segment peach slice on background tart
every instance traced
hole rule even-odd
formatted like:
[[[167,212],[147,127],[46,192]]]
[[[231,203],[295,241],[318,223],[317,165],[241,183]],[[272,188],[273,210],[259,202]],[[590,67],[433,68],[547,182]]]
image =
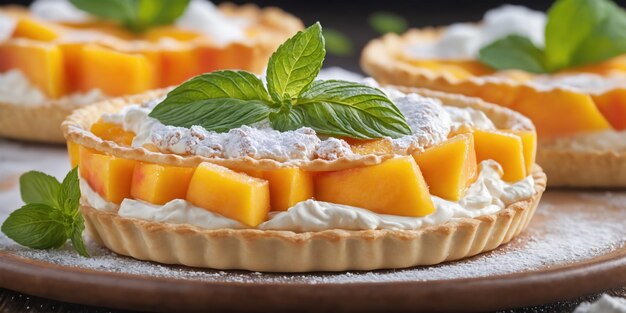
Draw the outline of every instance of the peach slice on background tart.
[[[197,76],[171,90],[156,90],[145,94],[109,100],[76,111],[62,124],[72,161],[78,163],[82,200],[81,211],[88,233],[99,243],[119,254],[162,263],[224,269],[289,272],[363,270],[429,265],[462,258],[494,249],[526,229],[545,187],[546,177],[535,163],[526,174],[527,154],[532,156],[534,125],[518,113],[471,98],[424,90],[399,91],[339,80],[316,80],[325,54],[321,26],[317,23],[284,42],[269,60],[266,83],[251,73],[240,71],[218,71]],[[471,116],[490,121],[480,125]]]
[[[261,8],[251,5],[224,4],[214,8],[212,4],[195,1],[187,8],[188,12],[175,22],[133,32],[114,22],[83,15],[67,21],[50,21],[36,11],[16,6],[0,7],[0,19],[6,19],[14,24],[12,35],[0,43],[0,78],[4,84],[21,84],[30,87],[23,92],[12,92],[0,97],[0,136],[10,138],[33,141],[59,143],[64,142],[60,127],[61,122],[75,108],[111,97],[129,95],[178,84],[201,73],[222,69],[237,68],[259,73],[265,68],[270,54],[281,42],[302,28],[302,23],[296,18],[276,8]],[[206,25],[200,25],[202,17],[200,12],[205,12],[220,31],[202,32]],[[228,37],[235,24],[241,35]],[[54,11],[54,3],[50,3],[47,11]],[[45,6],[42,1],[33,5]]]
[[[537,128],[538,140],[537,159],[548,175],[552,186],[593,187],[626,187],[626,123],[624,90],[626,86],[626,51],[617,54],[612,50],[603,52],[599,45],[589,46],[594,37],[589,37],[573,59],[587,63],[583,67],[574,61],[568,64],[553,55],[567,55],[565,45],[557,39],[570,37],[554,35],[557,31],[549,27],[562,23],[563,8],[581,2],[608,10],[616,5],[608,1],[559,0],[548,14],[547,19],[554,22],[546,24],[546,15],[516,6],[506,6],[488,12],[481,24],[459,24],[452,27],[412,29],[401,35],[389,34],[370,42],[363,51],[361,62],[363,69],[383,84],[425,88],[475,97],[515,110],[530,118]],[[507,51],[508,58],[494,59],[495,50],[505,41],[530,46],[540,55],[547,69],[539,69],[526,65],[503,64],[504,60],[516,59],[514,52],[522,49]],[[543,49],[544,29],[547,35]],[[602,60],[598,55],[607,55]],[[589,59],[581,59],[589,54]],[[621,9],[613,8],[621,13]],[[577,170],[584,167],[585,171]]]

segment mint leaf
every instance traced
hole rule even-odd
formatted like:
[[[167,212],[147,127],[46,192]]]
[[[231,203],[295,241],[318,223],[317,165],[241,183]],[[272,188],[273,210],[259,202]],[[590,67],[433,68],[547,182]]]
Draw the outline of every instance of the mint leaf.
[[[37,203],[26,204],[26,205],[10,214],[2,225],[1,230],[7,236],[21,245],[36,249],[48,249],[61,247],[67,240],[66,227],[65,220],[58,210],[45,204]]]
[[[56,208],[60,207],[58,200],[58,196],[61,186],[57,179],[54,177],[41,172],[31,171],[20,176],[20,191],[22,200],[27,204],[44,204],[51,207]]]
[[[66,176],[61,184],[59,193],[58,197],[58,201],[62,210],[68,214],[74,214],[78,209],[81,195],[79,187],[78,171],[77,167],[69,172]]]
[[[353,44],[351,40],[348,36],[341,32],[337,30],[328,28],[324,28],[323,33],[324,38],[325,42],[325,47],[328,53],[340,56],[348,56],[354,54],[354,48]]]
[[[270,116],[273,127],[279,130],[291,130],[297,125],[311,127],[317,132],[324,135],[365,139],[381,138],[387,136],[396,138],[411,134],[411,130],[404,117],[398,109],[386,96],[381,90],[352,82],[336,80],[316,81],[298,99],[289,114]]]
[[[572,54],[570,62],[571,66],[580,66],[597,63],[626,53],[626,13],[623,9],[612,3],[609,3],[605,19],[598,23],[593,30],[579,45],[574,53]]]
[[[550,69],[556,70],[570,66],[572,58],[581,45],[594,31],[598,24],[607,18],[609,2],[604,0],[562,0],[557,2],[548,10],[548,20],[545,31],[546,44],[545,51],[546,63]]]
[[[32,171],[25,174],[20,178],[20,187],[23,199],[27,204],[14,211],[3,223],[0,230],[6,235],[21,245],[36,249],[47,249],[61,247],[70,237],[76,250],[83,256],[88,256],[87,252],[82,241],[82,233],[84,229],[84,221],[78,210],[80,197],[79,181],[76,167],[67,174],[61,184],[55,178],[44,173]]]
[[[399,15],[390,12],[386,12],[380,11],[381,12],[376,12],[369,16],[368,21],[369,25],[376,31],[381,34],[390,33],[401,33],[405,31],[408,27],[408,23],[406,19]]]
[[[157,105],[152,112],[156,114],[165,107],[176,105],[184,105],[195,101],[202,100],[220,98],[230,98],[244,100],[253,100],[270,101],[268,94],[261,80],[253,74],[243,71],[235,71],[228,70],[224,71],[218,71],[197,76],[185,82],[168,93],[166,99]]]
[[[535,46],[528,38],[517,35],[510,35],[501,39],[497,40],[486,46],[480,49],[478,58],[481,62],[499,70],[514,69],[519,69],[535,73],[543,73],[547,71],[544,65],[544,58],[543,51]]]
[[[98,17],[120,23],[132,31],[137,32],[141,32],[146,30],[151,27],[161,25],[170,24],[183,14],[188,5],[191,0],[108,0],[104,1],[82,0],[69,0],[77,8]]]
[[[84,230],[84,221],[82,215],[77,214],[73,224],[71,232],[70,239],[74,248],[81,256],[85,257],[89,257],[89,254],[84,243],[82,235]]]
[[[269,93],[275,103],[289,102],[298,97],[302,91],[308,87],[318,75],[325,56],[325,49],[321,26],[319,22],[298,33],[280,46],[272,55],[268,63],[267,76],[267,85]]]
[[[162,106],[158,111],[152,111],[149,116],[158,119],[162,124],[189,128],[195,125],[201,126],[208,130],[220,132],[225,132],[233,128],[255,123],[267,118],[270,110],[266,102],[255,100],[243,100],[231,98],[218,98],[201,100],[188,103],[182,103],[178,105],[171,104],[166,106]]]

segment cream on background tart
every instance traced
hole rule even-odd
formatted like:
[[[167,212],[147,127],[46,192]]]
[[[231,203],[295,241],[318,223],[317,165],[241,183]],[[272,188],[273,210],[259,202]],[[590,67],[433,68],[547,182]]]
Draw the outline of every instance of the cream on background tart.
[[[504,6],[487,12],[481,22],[476,24],[463,23],[437,28],[413,29],[401,35],[389,34],[370,42],[363,52],[361,61],[364,70],[383,84],[411,86],[478,97],[520,112],[532,120],[539,134],[538,162],[548,174],[551,186],[598,187],[626,187],[626,52],[620,47],[626,47],[620,35],[626,30],[619,21],[626,19],[623,9],[608,1],[560,0],[546,14],[517,6]],[[576,5],[583,10],[568,21],[568,14],[574,14]],[[591,12],[599,13],[596,17],[590,16]],[[590,22],[595,17],[596,24]]]
[[[155,1],[153,5],[164,14],[179,14],[168,18],[147,16],[148,21],[121,16],[119,23],[103,20],[78,9],[65,0],[37,0],[28,8],[13,6],[0,7],[0,136],[17,139],[46,142],[64,142],[60,124],[73,109],[111,97],[136,94],[149,90],[178,84],[201,73],[222,69],[242,69],[260,73],[265,67],[270,54],[282,42],[302,28],[301,22],[296,18],[276,8],[259,8],[253,5],[224,4],[217,7],[208,1],[198,0]],[[76,1],[83,4],[81,8],[95,14],[92,7],[98,2]],[[125,1],[104,2],[102,6],[114,6]],[[113,8],[120,14],[124,10]]]
[[[63,124],[72,164],[79,167],[82,213],[88,233],[99,243],[120,254],[155,262],[222,269],[287,272],[365,270],[430,265],[475,255],[506,243],[526,228],[545,188],[546,177],[535,163],[536,135],[532,122],[517,113],[476,99],[425,90],[379,89],[376,82],[368,79],[363,84],[337,80],[315,80],[325,54],[319,23],[285,42],[271,57],[264,81],[245,71],[220,71],[201,75],[169,91],[159,90],[135,96],[114,99],[75,111]]]

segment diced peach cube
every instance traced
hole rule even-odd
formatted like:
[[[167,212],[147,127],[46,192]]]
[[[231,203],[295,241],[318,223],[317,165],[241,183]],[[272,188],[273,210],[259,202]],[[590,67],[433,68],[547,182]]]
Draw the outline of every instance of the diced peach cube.
[[[524,155],[524,150],[522,140],[519,136],[509,133],[501,131],[474,130],[474,139],[476,154],[478,162],[486,160],[494,160],[502,166],[504,172],[503,179],[509,182],[515,182],[523,179],[527,176],[526,169],[526,165]]]
[[[150,89],[156,86],[157,77],[156,79],[154,64],[144,55],[139,53],[130,53],[122,52],[96,45],[88,45],[83,48],[81,55],[79,90],[84,91],[89,91],[95,89],[99,89],[109,96],[119,96],[139,93]]]
[[[79,151],[79,147],[81,147],[76,143],[71,141],[67,141],[67,146],[68,154],[70,162],[72,168],[78,166],[80,157]]]
[[[433,213],[435,209],[426,184],[419,168],[411,156],[393,158],[378,165],[317,174],[315,178],[315,188],[316,200],[364,208],[377,213],[404,216],[420,217]]]
[[[131,187],[131,197],[155,204],[164,204],[175,199],[185,199],[191,178],[194,172],[194,168],[180,167],[171,166],[138,162],[134,169]]]
[[[263,178],[269,182],[271,205],[272,211],[286,211],[297,203],[314,197],[314,188],[313,175],[309,172],[296,168],[283,168],[275,170],[263,172]]]
[[[458,201],[462,198],[470,184],[474,181],[477,171],[476,153],[474,149],[474,142],[472,134],[463,134],[452,138],[436,146],[430,148],[422,152],[415,152],[413,155],[420,169],[429,188],[430,194],[452,201]]]
[[[522,142],[524,158],[526,170],[526,174],[529,175],[532,171],[532,167],[536,160],[537,144],[537,134],[535,131],[527,130],[508,130],[504,131],[518,136],[521,138]]]
[[[60,37],[60,33],[61,31],[58,26],[43,21],[39,21],[25,16],[21,16],[18,20],[12,37],[17,38],[26,38],[41,41],[52,41]]]
[[[95,135],[99,137],[104,140],[109,140],[121,145],[130,146],[135,136],[134,132],[125,131],[121,125],[102,121],[99,121],[91,125],[91,132]]]
[[[0,43],[0,72],[16,69],[20,70],[30,81],[34,85],[41,89],[49,98],[58,98],[64,95],[66,91],[64,64],[62,52],[58,46],[50,43],[45,43],[25,39],[21,40],[14,40]]]
[[[94,191],[95,191],[104,199],[113,203],[120,204],[122,200],[131,196],[130,192],[134,166],[136,162],[108,155],[102,154],[96,151],[80,146],[79,151],[80,156],[79,167],[80,176],[84,178]]]
[[[197,206],[235,220],[251,227],[255,227],[264,221],[270,208],[270,196],[269,185],[267,181],[236,172],[221,166],[206,162],[199,165],[192,176],[187,193],[187,200]]]

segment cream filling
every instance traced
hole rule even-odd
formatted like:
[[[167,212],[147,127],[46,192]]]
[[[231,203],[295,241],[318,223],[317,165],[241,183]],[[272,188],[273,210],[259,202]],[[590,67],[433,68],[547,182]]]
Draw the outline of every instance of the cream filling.
[[[16,26],[16,21],[12,18],[3,14],[0,13],[0,42],[4,41],[10,38],[12,35]]]
[[[493,41],[511,34],[516,34],[528,37],[539,47],[544,46],[544,31],[547,19],[543,12],[534,11],[522,6],[505,5],[498,8],[490,10],[485,14],[481,24],[469,23],[462,23],[454,24],[447,28],[438,40],[430,42],[421,42],[407,47],[407,55],[423,59],[475,59],[480,49]]]
[[[186,155],[198,155],[206,157],[272,159],[283,162],[317,159],[331,160],[354,155],[346,141],[334,138],[321,139],[313,129],[305,127],[293,131],[281,132],[271,129],[266,121],[233,129],[225,133],[216,133],[197,126],[189,128],[167,126],[148,116],[152,109],[162,99],[154,99],[143,104],[130,105],[116,113],[103,115],[102,119],[107,122],[121,124],[125,130],[134,132],[136,136],[132,143],[132,147],[154,146],[162,152]],[[494,125],[483,112],[469,108],[455,108],[444,106],[439,100],[423,97],[416,94],[405,94],[397,90],[389,88],[383,90],[405,116],[414,134],[395,139],[385,138],[391,142],[395,154],[405,155],[413,151],[419,151],[438,144],[446,140],[451,132],[460,128],[496,129]],[[365,83],[377,87],[377,82],[367,79]]]
[[[308,200],[298,203],[287,211],[270,213],[268,221],[259,225],[257,229],[268,230],[285,230],[297,232],[319,231],[331,229],[358,230],[390,229],[403,230],[416,230],[427,226],[438,225],[461,218],[471,218],[494,213],[515,202],[531,198],[535,194],[532,175],[512,185],[501,180],[502,168],[495,161],[483,161],[476,181],[468,189],[464,197],[458,202],[453,202],[432,196],[436,209],[435,213],[420,218],[379,214],[360,208],[312,200]],[[103,199],[86,184],[82,179],[80,186],[83,199],[91,206],[99,210],[111,212],[118,209],[119,216],[172,224],[187,224],[207,229],[244,228],[245,226],[236,221],[194,206],[182,199],[173,200],[161,206],[149,204],[140,200],[126,199],[118,206]]]
[[[560,137],[552,139],[541,139],[542,146],[548,146],[555,149],[579,152],[603,151],[626,152],[626,131],[606,130],[607,131],[580,133],[564,137]]]
[[[52,101],[59,105],[71,107],[82,106],[94,103],[107,98],[98,88],[84,93],[80,92],[70,94],[58,99],[50,100],[37,86],[36,88],[20,70],[14,69],[6,72],[0,73],[0,102],[10,104],[28,106],[40,106]]]

